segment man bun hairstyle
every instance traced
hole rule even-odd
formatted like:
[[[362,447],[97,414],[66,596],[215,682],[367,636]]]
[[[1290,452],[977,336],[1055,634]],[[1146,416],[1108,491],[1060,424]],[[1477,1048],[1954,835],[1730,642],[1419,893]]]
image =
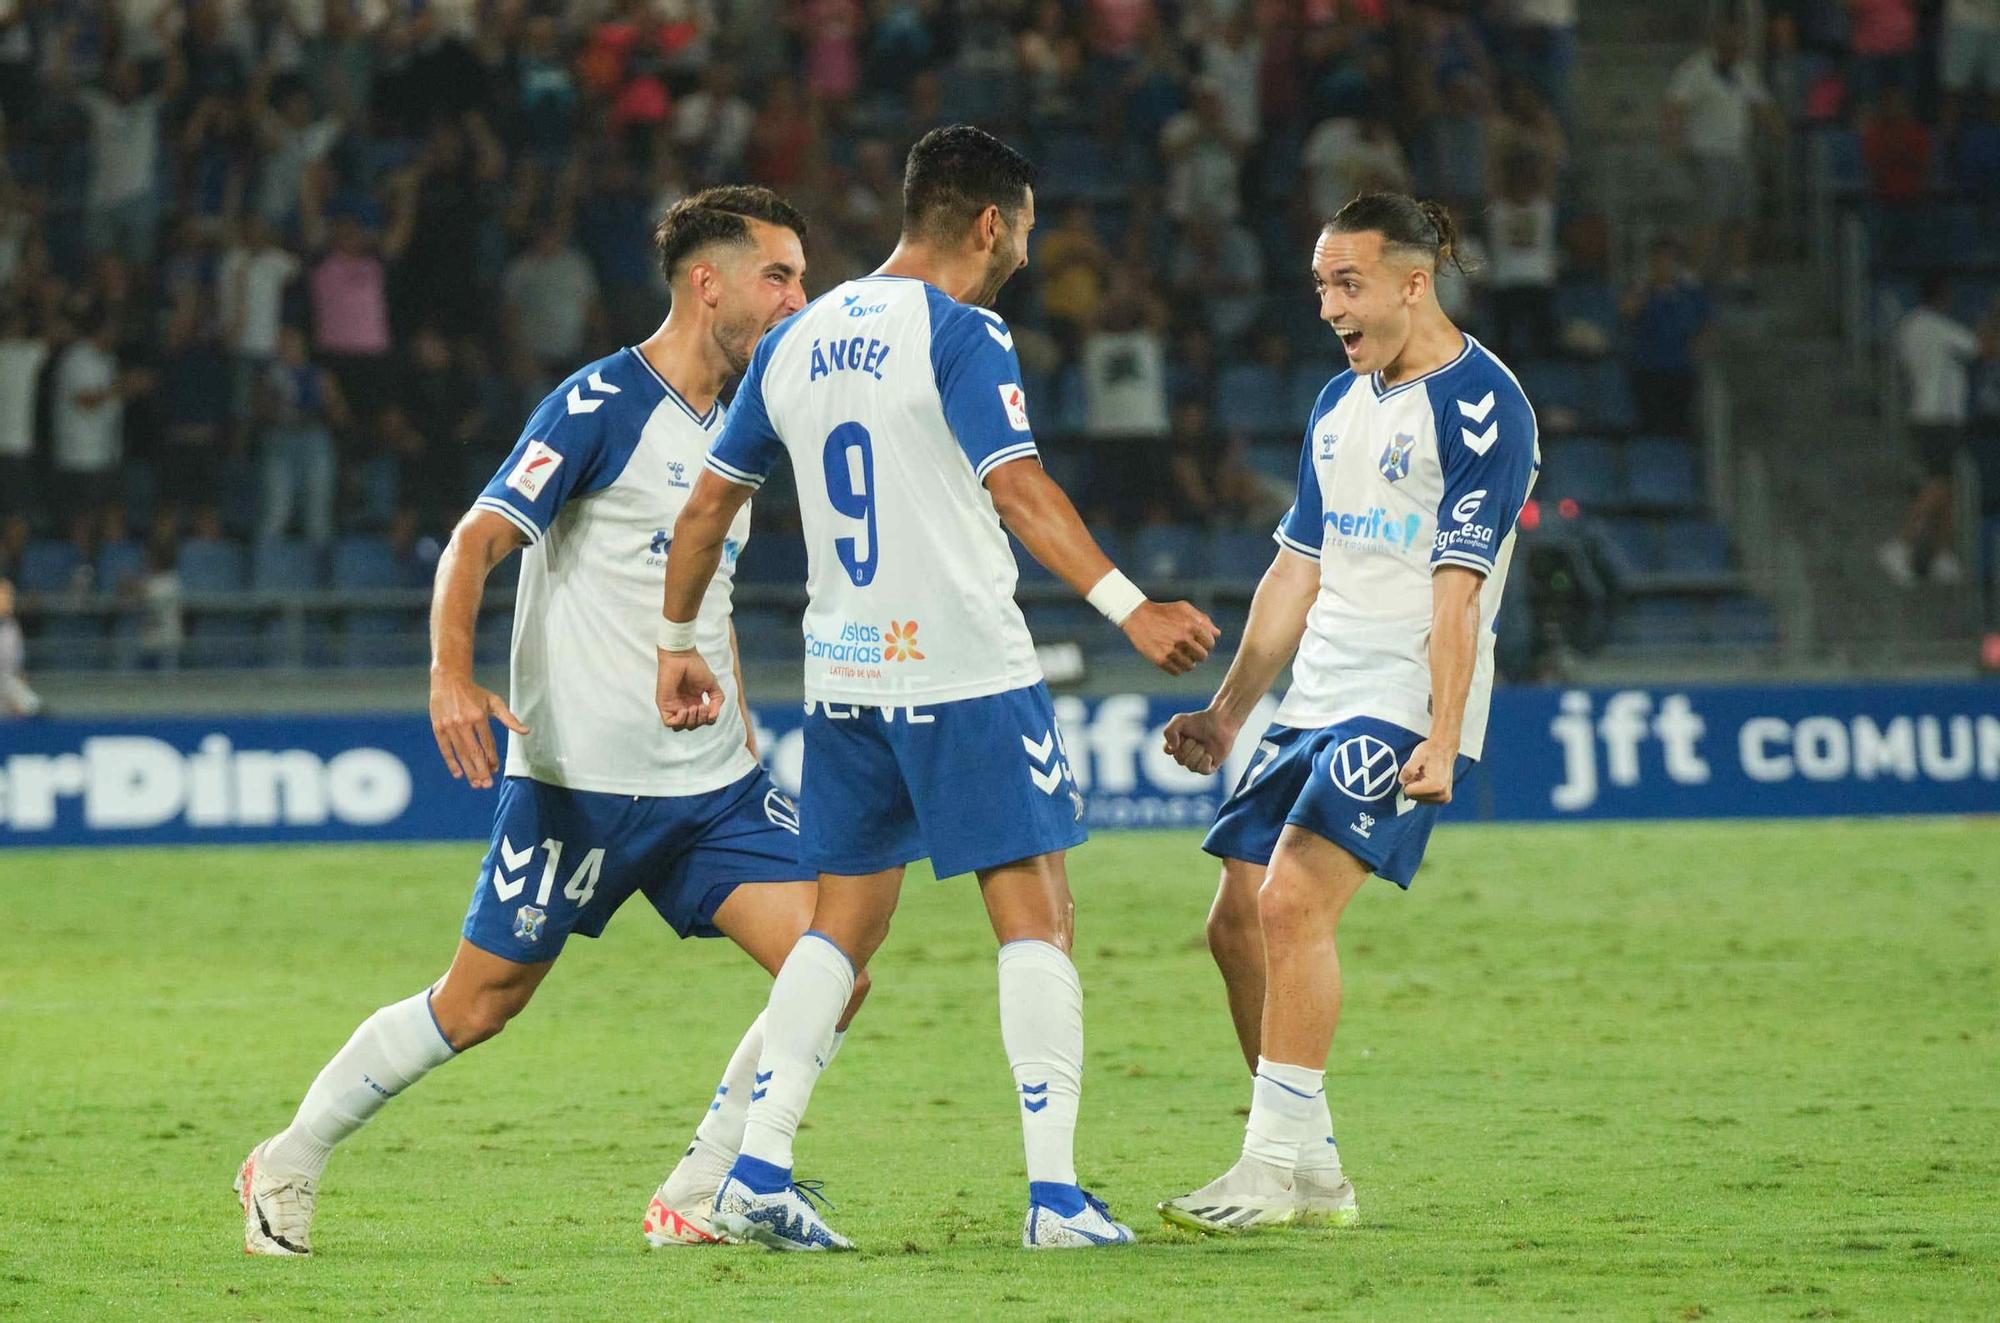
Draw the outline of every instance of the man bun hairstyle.
[[[1442,271],[1448,266],[1465,275],[1469,270],[1459,252],[1459,231],[1448,210],[1437,202],[1389,192],[1370,192],[1357,195],[1324,224],[1323,229],[1335,233],[1379,232],[1386,246],[1418,251],[1429,258],[1435,271]]]
[[[1027,190],[1034,184],[1035,169],[1028,159],[996,137],[972,126],[960,124],[932,130],[919,139],[908,155],[903,183],[905,235],[941,242],[955,241],[988,206],[997,206],[1010,225],[1025,203]]]
[[[715,244],[750,246],[753,241],[749,222],[758,221],[793,230],[804,247],[809,234],[804,216],[775,192],[762,186],[732,185],[707,188],[672,205],[659,222],[654,233],[660,271],[670,286],[698,251]]]

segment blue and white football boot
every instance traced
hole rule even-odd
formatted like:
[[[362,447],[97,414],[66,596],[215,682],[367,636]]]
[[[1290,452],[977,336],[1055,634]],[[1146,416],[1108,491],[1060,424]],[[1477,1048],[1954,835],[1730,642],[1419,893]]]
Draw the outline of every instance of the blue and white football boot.
[[[1045,1182],[1030,1183],[1030,1203],[1021,1240],[1025,1249],[1081,1248],[1130,1244],[1137,1238],[1130,1227],[1112,1218],[1106,1204],[1079,1186]]]
[[[852,1251],[853,1243],[827,1226],[814,1204],[827,1205],[816,1183],[793,1182],[788,1171],[753,1158],[740,1157],[717,1191],[710,1219],[715,1231],[733,1240],[759,1244],[776,1251],[797,1252]]]

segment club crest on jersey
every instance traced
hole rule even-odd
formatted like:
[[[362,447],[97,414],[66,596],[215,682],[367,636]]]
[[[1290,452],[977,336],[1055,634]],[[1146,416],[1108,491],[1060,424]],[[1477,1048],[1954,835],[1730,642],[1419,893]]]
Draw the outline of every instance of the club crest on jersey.
[[[1379,459],[1379,469],[1389,482],[1394,483],[1408,476],[1410,456],[1415,444],[1415,437],[1408,433],[1397,433]]]
[[[527,943],[536,943],[541,939],[546,923],[546,912],[536,906],[524,904],[518,908],[515,918],[514,934],[518,940]]]
[[[505,481],[506,486],[532,501],[537,500],[564,457],[539,439],[529,439],[521,457]]]

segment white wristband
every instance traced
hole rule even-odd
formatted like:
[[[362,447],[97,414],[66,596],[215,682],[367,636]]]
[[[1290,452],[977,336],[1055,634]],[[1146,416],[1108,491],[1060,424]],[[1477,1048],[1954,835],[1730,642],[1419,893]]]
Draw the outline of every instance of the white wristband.
[[[674,652],[690,651],[696,647],[696,621],[678,622],[662,616],[658,624],[657,646],[660,650]]]
[[[1147,601],[1145,594],[1115,567],[1099,580],[1087,595],[1087,601],[1113,624],[1121,626],[1136,609]]]

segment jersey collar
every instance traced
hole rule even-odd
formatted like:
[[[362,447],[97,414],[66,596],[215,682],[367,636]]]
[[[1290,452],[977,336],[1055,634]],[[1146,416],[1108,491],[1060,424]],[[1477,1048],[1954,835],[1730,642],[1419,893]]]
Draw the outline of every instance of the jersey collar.
[[[711,427],[719,413],[719,401],[712,403],[706,414],[698,414],[680,393],[663,377],[636,347],[627,346],[626,351],[640,364],[671,400],[699,426],[705,429]]]
[[[1464,342],[1460,354],[1445,364],[1415,378],[1385,389],[1382,376],[1379,371],[1370,374],[1369,380],[1376,399],[1384,399],[1400,393],[1451,370],[1465,361],[1471,354],[1477,342],[1470,334],[1461,332]]]

